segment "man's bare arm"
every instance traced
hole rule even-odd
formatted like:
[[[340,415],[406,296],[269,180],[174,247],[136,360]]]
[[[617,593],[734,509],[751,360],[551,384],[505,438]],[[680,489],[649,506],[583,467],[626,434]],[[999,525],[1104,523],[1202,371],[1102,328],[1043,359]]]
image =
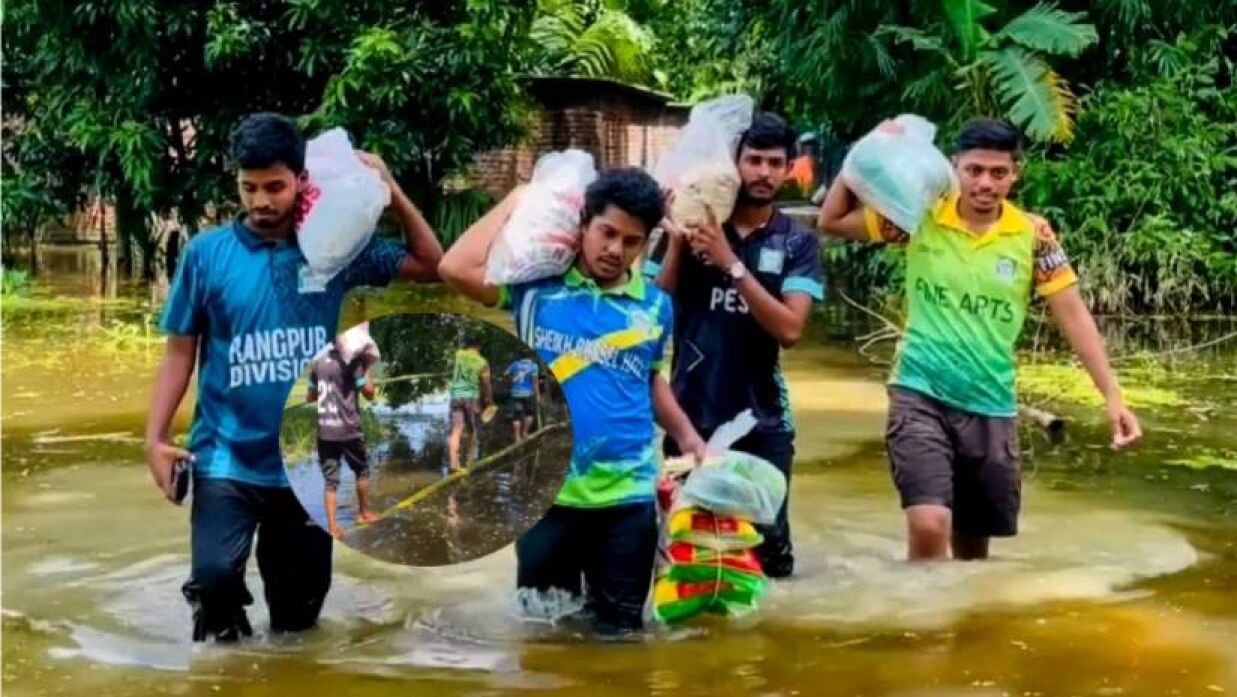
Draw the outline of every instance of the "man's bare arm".
[[[867,242],[871,240],[862,206],[839,174],[829,188],[818,215],[817,226],[820,230],[831,236],[854,241]]]
[[[489,306],[497,305],[500,295],[500,288],[485,283],[486,263],[490,247],[517,203],[522,188],[516,188],[501,202],[475,223],[454,243],[444,256],[439,266],[439,274],[444,282],[467,297]]]
[[[443,250],[433,230],[420,211],[405,194],[382,159],[371,153],[357,151],[358,158],[365,164],[375,170],[389,189],[391,194],[390,208],[402,231],[407,253],[400,262],[397,275],[401,280],[431,282],[439,280],[437,269],[443,255]]]
[[[1116,450],[1131,445],[1142,436],[1141,427],[1135,415],[1126,407],[1115,376],[1110,366],[1102,337],[1076,286],[1072,286],[1048,296],[1046,301],[1054,320],[1073,348],[1080,361],[1091,377],[1096,387],[1105,399],[1107,415],[1112,429],[1112,445]]]
[[[146,427],[145,442],[146,460],[155,484],[170,501],[174,498],[171,480],[172,466],[177,459],[190,459],[190,453],[183,449],[171,445],[169,432],[173,418],[185,395],[195,366],[197,355],[197,338],[190,336],[170,336],[167,340],[164,357],[156,375]]]

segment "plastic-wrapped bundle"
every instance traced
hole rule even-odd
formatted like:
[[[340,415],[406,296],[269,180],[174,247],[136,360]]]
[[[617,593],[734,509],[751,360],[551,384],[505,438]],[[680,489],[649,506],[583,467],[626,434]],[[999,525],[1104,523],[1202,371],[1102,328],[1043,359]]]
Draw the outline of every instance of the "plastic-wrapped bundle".
[[[662,622],[679,622],[704,612],[732,616],[752,613],[767,590],[767,581],[754,550],[764,540],[751,521],[773,522],[786,494],[786,479],[776,467],[761,458],[727,449],[751,431],[757,422],[750,409],[715,430],[706,447],[711,454],[695,468],[688,457],[665,463],[668,473],[658,485],[659,509],[663,518],[661,561],[654,590],[654,615]],[[679,489],[669,471],[687,472],[687,482]]]
[[[956,187],[955,175],[949,161],[933,144],[936,126],[918,115],[906,114],[893,119],[896,129],[878,127],[856,142],[842,164],[841,175],[849,188],[861,201],[908,234],[913,234],[926,213],[943,196]]]
[[[669,542],[662,552],[663,560],[654,589],[653,602],[654,616],[660,621],[669,623],[683,621],[701,613],[739,616],[756,610],[759,599],[767,592],[767,580],[753,549],[762,539],[749,522],[736,517],[719,515],[693,508],[685,508],[673,515],[669,528]]]
[[[754,102],[751,97],[744,95],[728,95],[698,104],[691,111],[688,122],[674,145],[659,158],[652,174],[661,185],[674,193],[668,217],[684,228],[697,227],[706,220],[705,205],[711,208],[719,224],[730,218],[741,182],[734,160],[739,137],[751,124]]]
[[[536,164],[530,181],[491,248],[487,260],[486,283],[495,286],[533,281],[565,273],[571,266],[579,249],[581,215],[586,187],[598,177],[591,154],[575,149],[545,154]]]
[[[706,458],[702,464],[691,471],[679,494],[678,505],[705,509],[714,513],[734,515],[764,525],[773,524],[785,498],[787,486],[785,477],[773,464],[753,455],[737,451],[726,451]]]
[[[684,543],[674,543],[667,549],[671,561],[656,581],[653,594],[654,615],[660,621],[668,623],[679,622],[703,613],[737,616],[745,615],[757,609],[759,599],[766,594],[768,582],[753,551],[749,549],[727,552],[707,550]]]
[[[305,158],[308,183],[301,196],[296,225],[298,243],[308,263],[304,283],[307,289],[321,289],[363,250],[372,237],[376,225],[390,198],[390,192],[377,173],[358,158],[347,135],[342,129],[336,127],[307,142]]]
[[[739,517],[726,515],[718,515],[705,510],[693,508],[676,508],[670,516],[666,526],[666,539],[671,542],[684,542],[701,548],[721,551],[738,550],[752,548],[760,544],[764,539],[750,522]]]

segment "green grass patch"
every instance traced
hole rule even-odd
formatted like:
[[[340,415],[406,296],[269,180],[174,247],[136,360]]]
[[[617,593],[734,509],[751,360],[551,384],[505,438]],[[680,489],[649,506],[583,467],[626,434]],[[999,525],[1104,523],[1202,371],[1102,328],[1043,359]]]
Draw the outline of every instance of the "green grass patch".
[[[1166,465],[1186,467],[1194,469],[1203,469],[1218,468],[1237,471],[1237,452],[1204,450],[1203,452],[1190,457],[1165,461]]]
[[[1017,370],[1017,387],[1020,394],[1041,400],[1063,402],[1087,406],[1103,406],[1104,399],[1095,388],[1089,375],[1080,366],[1046,363],[1042,364],[1022,364]],[[1123,396],[1130,407],[1175,407],[1187,405],[1189,401],[1177,391],[1152,384],[1167,380],[1169,373],[1161,368],[1141,367],[1121,371]]]

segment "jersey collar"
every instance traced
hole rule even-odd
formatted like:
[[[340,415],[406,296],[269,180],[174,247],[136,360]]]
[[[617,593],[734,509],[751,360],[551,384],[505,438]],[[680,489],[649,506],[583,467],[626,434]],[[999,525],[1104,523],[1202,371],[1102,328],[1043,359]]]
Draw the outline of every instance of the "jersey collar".
[[[236,217],[233,223],[233,231],[237,238],[250,250],[265,248],[278,249],[288,247],[299,248],[295,232],[290,236],[287,245],[282,245],[266,240],[256,233],[245,224],[245,214],[243,213]]]
[[[934,219],[937,225],[965,233],[975,238],[975,246],[981,246],[999,236],[1022,234],[1027,231],[1026,219],[1021,210],[1008,200],[1003,202],[1000,216],[985,233],[977,233],[971,230],[958,212],[960,193],[954,192],[938,204],[933,214]]]
[[[633,271],[629,273],[630,277],[628,282],[608,288],[602,288],[591,278],[585,276],[578,266],[573,266],[564,277],[564,283],[570,287],[592,289],[604,294],[626,295],[637,300],[644,300],[646,295],[643,275]]]

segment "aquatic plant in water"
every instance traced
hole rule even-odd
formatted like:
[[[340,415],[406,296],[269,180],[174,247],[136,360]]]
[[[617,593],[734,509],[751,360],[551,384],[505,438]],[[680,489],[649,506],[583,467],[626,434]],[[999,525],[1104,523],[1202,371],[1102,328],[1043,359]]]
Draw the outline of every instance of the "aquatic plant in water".
[[[1061,401],[1086,406],[1096,407],[1104,405],[1103,398],[1095,389],[1090,377],[1083,369],[1075,365],[1045,363],[1020,365],[1017,372],[1017,387],[1020,394],[1048,401]],[[1123,378],[1122,391],[1126,401],[1131,407],[1173,407],[1186,405],[1189,401],[1178,391],[1148,384],[1149,373],[1145,371],[1120,371]],[[1167,371],[1161,371],[1166,377]]]

